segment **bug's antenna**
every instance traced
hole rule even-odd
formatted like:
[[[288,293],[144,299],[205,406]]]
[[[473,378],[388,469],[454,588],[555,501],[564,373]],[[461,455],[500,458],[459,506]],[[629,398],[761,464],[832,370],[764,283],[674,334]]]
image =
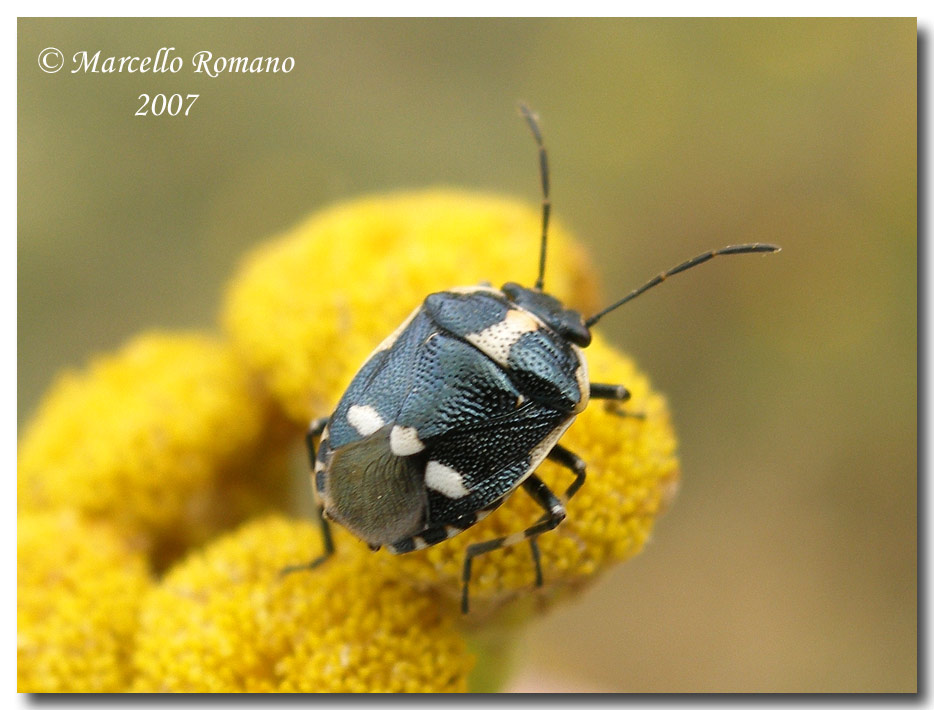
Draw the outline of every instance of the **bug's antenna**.
[[[661,283],[668,277],[695,267],[717,256],[722,255],[753,253],[768,253],[780,251],[780,246],[768,244],[755,243],[729,246],[719,249],[705,252],[666,271],[659,274],[631,292],[623,298],[590,317],[585,322],[586,327],[590,328],[595,324],[605,315]]]
[[[538,117],[525,103],[519,102],[519,109],[529,126],[537,144],[539,153],[540,172],[543,195],[542,206],[542,232],[538,276],[534,286],[535,290],[542,291],[544,284],[544,275],[547,244],[547,232],[550,214],[549,183],[549,174],[547,154],[538,123]]]

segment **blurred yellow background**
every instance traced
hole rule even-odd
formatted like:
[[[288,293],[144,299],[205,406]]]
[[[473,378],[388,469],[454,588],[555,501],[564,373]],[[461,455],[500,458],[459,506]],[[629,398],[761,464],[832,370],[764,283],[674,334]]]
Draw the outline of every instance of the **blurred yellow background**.
[[[917,26],[912,20],[19,20],[18,54],[18,416],[22,425],[56,372],[151,327],[214,327],[222,287],[247,248],[333,201],[376,191],[438,185],[470,187],[539,200],[534,146],[514,107],[523,98],[539,111],[551,159],[554,215],[582,237],[599,263],[606,299],[621,295],[655,273],[709,247],[745,241],[777,242],[785,248],[777,257],[724,259],[674,280],[604,320],[599,327],[635,357],[670,401],[681,442],[683,488],[643,555],[613,571],[588,593],[529,628],[513,687],[523,689],[638,691],[913,691],[916,687],[917,248],[916,99]],[[69,74],[73,52],[149,56],[165,45],[187,61],[179,74]],[[202,48],[219,55],[295,57],[290,74],[223,75],[214,79],[190,72],[189,57]],[[200,93],[188,117],[134,117],[142,93]],[[36,56],[49,45],[62,49],[68,64],[57,75],[40,72]],[[516,281],[532,282],[537,256],[516,266]]]

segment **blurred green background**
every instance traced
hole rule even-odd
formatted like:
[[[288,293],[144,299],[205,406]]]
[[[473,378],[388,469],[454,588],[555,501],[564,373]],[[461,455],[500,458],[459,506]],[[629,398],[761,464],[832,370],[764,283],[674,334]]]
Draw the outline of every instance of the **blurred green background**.
[[[681,277],[608,317],[600,327],[634,356],[669,397],[681,443],[683,488],[643,555],[609,573],[594,589],[529,628],[513,689],[644,691],[913,691],[916,687],[917,248],[916,133],[917,26],[915,20],[64,20],[19,20],[18,73],[18,412],[22,424],[55,374],[150,327],[213,327],[224,283],[247,248],[336,200],[375,191],[445,184],[539,199],[534,147],[514,108],[521,97],[540,112],[552,163],[554,214],[591,246],[609,299],[705,248],[743,241],[774,241],[785,248],[778,257],[726,259]],[[187,61],[179,74],[69,74],[71,55],[78,51],[149,56],[165,45]],[[187,62],[201,48],[220,55],[295,57],[291,74],[206,76],[191,73]],[[200,93],[189,117],[134,117],[142,93]],[[41,73],[36,56],[47,46],[59,47],[69,61],[60,74]],[[531,253],[515,279],[533,281],[536,256]]]

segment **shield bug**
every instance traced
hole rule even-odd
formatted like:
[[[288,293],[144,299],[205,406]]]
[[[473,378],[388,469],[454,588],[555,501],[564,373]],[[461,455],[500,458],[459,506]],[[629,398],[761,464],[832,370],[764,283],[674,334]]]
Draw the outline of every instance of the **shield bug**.
[[[324,546],[322,557],[286,571],[314,568],[334,552],[328,520],[339,523],[375,550],[384,546],[397,555],[434,545],[465,531],[498,507],[520,487],[543,509],[543,515],[530,526],[511,535],[467,546],[463,568],[462,611],[468,611],[472,559],[480,554],[529,540],[538,586],[543,582],[536,537],[557,527],[566,517],[565,503],[585,484],[586,462],[557,442],[591,399],[625,401],[630,397],[625,385],[590,382],[583,350],[591,343],[591,329],[604,316],[673,275],[691,269],[719,255],[774,252],[780,248],[767,244],[741,244],[708,251],[661,273],[587,319],[543,291],[550,207],[548,158],[536,115],[523,104],[519,108],[537,144],[542,192],[542,228],[537,279],[532,289],[510,282],[498,289],[487,285],[460,287],[428,295],[403,323],[376,348],[355,375],[331,416],[313,421],[306,438]],[[572,478],[562,495],[555,494],[534,472],[546,457],[567,468]]]

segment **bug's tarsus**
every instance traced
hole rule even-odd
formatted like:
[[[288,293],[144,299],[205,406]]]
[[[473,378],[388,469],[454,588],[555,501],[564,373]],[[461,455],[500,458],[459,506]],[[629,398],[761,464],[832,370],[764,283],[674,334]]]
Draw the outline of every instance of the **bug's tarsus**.
[[[334,545],[329,523],[325,517],[323,509],[319,504],[317,508],[317,516],[319,521],[322,540],[323,554],[309,562],[301,564],[288,566],[280,570],[280,577],[298,571],[306,571],[314,569],[334,554]],[[305,440],[312,471],[315,469],[316,457],[314,439],[321,436],[328,422],[328,417],[312,420],[306,435]]]
[[[520,486],[544,509],[545,514],[538,522],[521,532],[468,546],[465,556],[462,578],[462,594],[461,607],[464,614],[469,613],[469,585],[471,577],[473,558],[491,551],[516,544],[527,539],[533,542],[536,537],[557,527],[566,518],[566,512],[563,504],[553,492],[533,473]],[[541,571],[537,545],[532,548],[533,559],[536,563],[536,584],[540,585]]]
[[[618,405],[631,399],[631,394],[628,389],[621,385],[617,385],[594,383],[590,383],[590,395],[591,399],[605,400],[605,411],[621,417],[629,417],[645,420],[646,416],[644,412],[634,412],[627,410],[620,409]]]
[[[648,290],[658,285],[670,276],[685,271],[708,261],[719,255],[754,253],[768,253],[780,251],[780,247],[770,244],[754,243],[728,246],[723,248],[707,251],[672,268],[659,274],[631,292],[623,298],[593,315],[585,321],[585,325],[589,328],[596,324],[602,317]]]
[[[616,403],[608,401],[606,407],[606,411],[616,416],[623,418],[632,418],[642,420],[646,420],[648,415],[643,411],[633,411],[619,408],[618,406],[614,406]]]
[[[324,552],[318,557],[309,562],[300,564],[287,566],[281,569],[279,573],[280,578],[295,572],[304,571],[310,571],[314,569],[331,557],[334,553],[334,548],[329,526],[326,520],[319,514],[319,518],[322,524],[322,537]]]
[[[529,539],[530,548],[532,555],[536,575],[535,582],[536,587],[543,587],[543,574],[541,564],[541,554],[535,537]]]
[[[463,614],[469,613],[469,585],[472,573],[472,561],[473,557],[493,550],[503,546],[506,538],[498,538],[487,542],[473,544],[468,547],[465,554],[464,564],[462,574],[462,590],[461,609]]]
[[[334,553],[334,547],[333,540],[330,528],[330,524],[326,518],[322,507],[318,505],[317,511],[322,539],[322,548],[324,551],[319,560],[323,561],[329,557]]]
[[[540,249],[539,269],[534,288],[540,291],[544,289],[544,275],[547,247],[547,234],[551,210],[549,172],[547,153],[538,122],[538,116],[525,103],[520,102],[519,109],[529,126],[538,147],[541,184],[543,194],[542,207],[542,231]]]
[[[309,562],[296,565],[291,565],[280,570],[280,577],[299,571],[309,571],[314,569],[331,557],[335,551],[332,537],[329,525],[323,514],[323,509],[319,506],[317,510],[322,539],[322,554]]]
[[[631,394],[627,388],[622,385],[618,385],[595,383],[590,383],[590,398],[594,399],[615,400],[613,401],[623,402],[627,401],[631,398]]]

